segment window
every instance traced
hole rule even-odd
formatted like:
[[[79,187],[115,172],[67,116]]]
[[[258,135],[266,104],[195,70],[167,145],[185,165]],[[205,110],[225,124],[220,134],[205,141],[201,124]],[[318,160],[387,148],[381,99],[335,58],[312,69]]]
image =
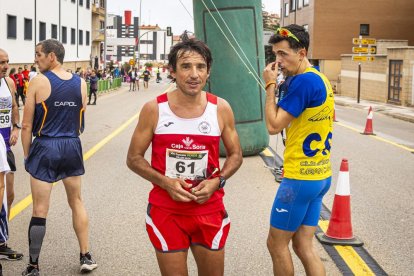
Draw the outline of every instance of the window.
[[[58,35],[57,34],[57,25],[53,24],[51,26],[51,33],[52,31],[51,37],[55,39],[57,39]]]
[[[304,7],[309,5],[309,0],[303,0],[303,5]]]
[[[303,0],[298,0],[297,3],[298,6],[297,7],[298,10],[302,8],[303,6]]]
[[[296,0],[290,0],[290,12],[292,12],[296,10]]]
[[[83,6],[83,0],[79,0],[79,6]]]
[[[284,16],[287,17],[289,16],[289,4],[287,3],[285,3],[284,8]]]
[[[89,46],[90,44],[90,32],[88,31],[86,31],[86,45]]]
[[[71,44],[75,44],[76,42],[76,30],[73,28],[71,28]]]
[[[76,0],[71,0],[72,3],[76,3]]]
[[[105,8],[105,0],[99,0],[99,5],[101,8]]]
[[[42,41],[46,39],[46,23],[44,22],[39,22],[39,41]]]
[[[102,21],[101,19],[100,24],[100,29],[105,29],[105,21]]]
[[[83,45],[83,30],[79,30],[79,35],[78,39],[79,45]]]
[[[360,24],[360,35],[363,36],[369,36],[369,24]]]
[[[303,25],[303,26],[306,32],[309,32],[309,28],[308,24],[307,24]]]
[[[32,19],[29,19],[25,18],[24,21],[24,39],[27,40],[32,40]]]
[[[17,21],[16,16],[11,15],[7,15],[7,38],[17,38]]]
[[[86,8],[89,9],[90,9],[90,0],[86,0]]]
[[[62,27],[61,35],[62,43],[65,44],[67,43],[67,27],[63,26]]]

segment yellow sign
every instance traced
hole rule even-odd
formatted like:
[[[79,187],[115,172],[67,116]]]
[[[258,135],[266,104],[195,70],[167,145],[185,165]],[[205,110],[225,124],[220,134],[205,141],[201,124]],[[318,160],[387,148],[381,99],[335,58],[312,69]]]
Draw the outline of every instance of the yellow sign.
[[[358,44],[365,45],[375,45],[376,43],[376,39],[372,38],[365,38],[361,39],[357,38],[353,38],[352,42],[353,42],[354,45],[360,45]]]
[[[367,55],[361,56],[357,55],[353,55],[352,58],[353,61],[358,61],[362,62],[369,61],[374,61],[375,59],[375,57],[373,56],[365,56]]]
[[[376,47],[353,47],[352,50],[353,53],[358,53],[369,54],[367,53],[375,54],[376,52]]]
[[[133,66],[134,64],[135,66],[135,62],[134,59],[130,59],[129,62],[129,64]]]
[[[376,39],[370,38],[365,38],[367,39],[362,39],[362,43],[360,44],[367,45],[375,45],[376,43]]]

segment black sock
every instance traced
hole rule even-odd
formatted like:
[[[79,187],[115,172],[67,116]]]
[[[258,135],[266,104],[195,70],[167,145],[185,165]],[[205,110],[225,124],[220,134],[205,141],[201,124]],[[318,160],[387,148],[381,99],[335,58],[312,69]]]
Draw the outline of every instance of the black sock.
[[[46,218],[32,217],[30,223],[28,232],[29,242],[29,247],[30,265],[34,266],[38,266],[38,260],[40,253],[43,240],[46,230]]]
[[[86,256],[90,261],[91,257],[90,252],[86,252],[85,254],[80,253],[80,259],[82,259],[82,257]]]

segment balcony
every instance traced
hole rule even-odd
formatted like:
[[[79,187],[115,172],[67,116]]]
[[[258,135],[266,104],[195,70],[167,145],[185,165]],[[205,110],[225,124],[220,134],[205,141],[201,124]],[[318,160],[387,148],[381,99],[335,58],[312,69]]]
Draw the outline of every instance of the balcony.
[[[105,9],[103,8],[98,4],[92,4],[92,13],[100,15],[105,15]]]

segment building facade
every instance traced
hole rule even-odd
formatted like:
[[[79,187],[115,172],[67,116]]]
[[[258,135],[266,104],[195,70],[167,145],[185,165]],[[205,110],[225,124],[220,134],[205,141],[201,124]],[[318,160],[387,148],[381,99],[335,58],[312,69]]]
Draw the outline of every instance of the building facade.
[[[106,0],[93,0],[92,7],[92,38],[91,59],[92,67],[97,68],[103,68],[104,57],[105,37],[105,28],[106,24],[105,20],[106,12]]]
[[[360,1],[338,0],[334,1],[328,0],[280,0],[281,6],[281,26],[292,24],[303,25],[308,31],[311,38],[308,56],[312,63],[319,66],[321,71],[326,75],[336,88],[337,80],[341,80],[342,91],[350,95],[356,94],[356,85],[353,91],[349,91],[349,85],[344,83],[344,80],[348,80],[354,73],[342,76],[342,72],[348,72],[351,65],[358,70],[358,62],[352,61],[352,47],[358,46],[353,44],[353,38],[358,38],[360,34],[365,38],[374,38],[385,41],[394,41],[403,40],[407,41],[407,47],[414,44],[414,21],[412,16],[414,12],[414,0],[372,0]],[[381,95],[376,98],[383,100],[388,99],[389,75],[389,55],[392,51],[384,51],[379,55],[378,50],[375,58],[378,64],[369,65],[364,63],[363,68],[373,68],[379,64],[385,76],[374,75],[384,81]],[[409,104],[412,100],[407,98],[401,101],[387,101],[403,104]],[[411,65],[406,64],[404,73],[408,73]],[[367,91],[366,96],[371,94]],[[367,98],[373,99],[372,95]],[[409,92],[403,95],[410,95]],[[405,63],[410,62],[405,59]],[[347,63],[342,66],[342,62]],[[383,63],[387,65],[383,68]],[[364,76],[374,76],[369,74]],[[376,45],[380,47],[387,47]]]
[[[141,66],[148,62],[158,62],[163,63],[167,62],[170,49],[172,45],[172,37],[167,35],[167,30],[162,29],[157,25],[153,26],[147,25],[149,26],[142,25],[139,30],[139,18],[134,16],[130,22],[126,22],[125,17],[117,15],[109,14],[107,20],[107,58],[110,62],[123,64],[134,59],[134,63],[139,62]]]
[[[334,1],[328,0],[280,0],[281,6],[281,26],[285,26],[291,24],[296,24],[304,26],[308,30],[311,37],[310,46],[308,57],[316,64],[320,66],[322,72],[326,74],[331,81],[335,82],[340,71],[341,54],[352,54],[352,39],[358,37],[361,27],[365,30],[369,29],[369,34],[365,36],[380,39],[408,40],[409,45],[414,45],[414,16],[414,0],[397,0],[393,1],[385,0],[370,0],[360,1],[338,0]]]
[[[9,55],[10,62],[13,66],[30,65],[34,63],[34,57],[35,45],[39,42],[46,39],[53,38],[60,40],[63,44],[65,48],[65,67],[73,70],[79,67],[83,68],[90,65],[91,57],[91,0],[60,0],[56,1],[42,0],[21,0],[18,5],[15,1],[0,0],[0,16],[1,20],[0,29],[0,47],[6,50]]]

